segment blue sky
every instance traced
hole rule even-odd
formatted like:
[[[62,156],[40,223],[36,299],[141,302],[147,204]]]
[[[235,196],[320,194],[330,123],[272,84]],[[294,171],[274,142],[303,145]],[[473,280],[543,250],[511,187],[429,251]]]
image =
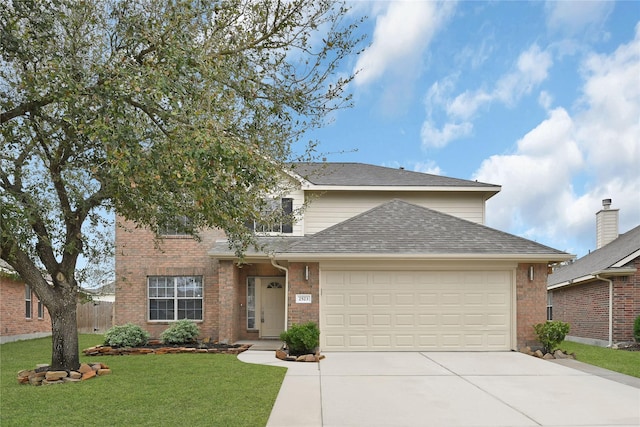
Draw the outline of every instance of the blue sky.
[[[605,198],[613,199],[612,209],[620,209],[620,233],[640,224],[640,2],[581,1],[445,2],[408,1],[375,2],[352,2],[353,14],[369,16],[360,29],[367,34],[368,49],[344,63],[343,73],[359,71],[350,88],[354,97],[354,108],[336,113],[331,124],[308,135],[320,141],[319,151],[330,161],[364,162],[498,184],[503,190],[487,202],[487,225],[581,256],[595,249],[595,215]]]

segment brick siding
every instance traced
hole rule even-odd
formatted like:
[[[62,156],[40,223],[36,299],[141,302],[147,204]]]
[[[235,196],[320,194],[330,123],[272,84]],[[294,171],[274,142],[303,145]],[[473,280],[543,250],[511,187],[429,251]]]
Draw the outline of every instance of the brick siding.
[[[207,254],[217,239],[224,238],[224,234],[218,230],[209,230],[202,233],[200,242],[189,237],[177,236],[167,236],[162,242],[155,242],[153,233],[145,229],[137,228],[130,222],[117,217],[116,236],[116,255],[115,259],[116,275],[116,298],[114,318],[114,325],[122,325],[129,322],[140,325],[154,337],[158,337],[169,326],[169,322],[148,321],[147,277],[156,275],[177,276],[203,276],[203,321],[198,323],[203,337],[218,339],[219,317],[218,288],[218,263]]]
[[[312,321],[320,326],[319,309],[320,302],[319,285],[319,263],[302,263],[296,262],[289,265],[289,294],[288,298],[289,312],[288,324],[289,328],[293,324],[300,324]],[[312,303],[296,303],[296,294],[311,294],[312,298]],[[309,269],[309,274],[308,281],[305,277],[305,272],[307,265]]]
[[[2,307],[0,311],[0,337],[7,337],[21,335],[51,333],[51,320],[47,309],[44,306],[44,318],[38,318],[37,314],[38,298],[32,290],[31,309],[31,319],[25,317],[25,285],[23,281],[0,275],[0,301],[2,301]]]
[[[539,346],[533,326],[546,321],[546,307],[547,295],[546,286],[548,271],[546,263],[542,264],[534,264],[522,263],[518,265],[516,272],[516,299],[517,347],[521,348],[525,346]],[[534,278],[531,282],[529,278],[529,267],[534,266]]]
[[[609,285],[608,281],[595,280],[588,283],[552,290],[553,319],[568,322],[572,326],[569,335],[581,338],[609,341]],[[612,277],[614,294],[613,303],[613,343],[633,341],[633,326],[635,318],[640,314],[640,257],[633,262],[637,271],[635,275],[630,277]]]

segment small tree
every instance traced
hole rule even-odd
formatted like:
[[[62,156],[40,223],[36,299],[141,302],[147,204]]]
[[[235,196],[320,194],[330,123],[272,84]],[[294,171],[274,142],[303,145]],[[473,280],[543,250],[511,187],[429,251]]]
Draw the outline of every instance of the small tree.
[[[542,344],[544,352],[549,353],[553,352],[563,340],[564,340],[570,329],[569,323],[558,321],[548,321],[546,322],[534,325],[534,329],[540,343]]]

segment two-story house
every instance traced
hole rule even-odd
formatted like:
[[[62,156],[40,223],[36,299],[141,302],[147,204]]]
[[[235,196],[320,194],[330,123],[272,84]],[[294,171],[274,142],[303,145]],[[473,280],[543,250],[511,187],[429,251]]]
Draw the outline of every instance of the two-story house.
[[[158,249],[152,234],[120,219],[116,232],[116,296],[115,325],[133,321],[158,337],[171,321],[186,318],[199,322],[203,336],[226,342],[276,337],[291,324],[313,321],[320,325],[322,351],[397,350],[508,350],[536,343],[532,325],[546,320],[546,284],[549,264],[573,258],[570,254],[485,226],[485,202],[501,190],[496,185],[358,163],[306,163],[294,165],[286,178],[296,184],[296,189],[281,200],[282,210],[293,211],[306,205],[302,215],[293,221],[267,226],[254,224],[259,241],[266,246],[263,251],[249,251],[240,263],[221,230],[202,230],[199,241],[179,234],[168,233]]]

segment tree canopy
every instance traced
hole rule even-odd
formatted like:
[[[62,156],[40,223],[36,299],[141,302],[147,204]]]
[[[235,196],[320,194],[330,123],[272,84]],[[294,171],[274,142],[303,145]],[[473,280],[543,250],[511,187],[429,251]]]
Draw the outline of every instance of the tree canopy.
[[[357,24],[343,4],[325,0],[232,0],[224,1],[172,0],[9,0],[0,11],[0,257],[12,265],[48,308],[52,318],[54,368],[75,368],[79,361],[75,325],[77,260],[81,254],[90,259],[104,251],[98,234],[104,211],[111,211],[155,231],[184,214],[191,233],[205,227],[223,228],[240,252],[252,241],[244,222],[258,218],[265,205],[264,195],[276,187],[287,162],[312,154],[315,145],[309,143],[303,153],[292,151],[292,144],[301,140],[306,130],[323,125],[332,111],[349,105],[348,85],[353,76],[337,74],[337,67],[358,48]]]

